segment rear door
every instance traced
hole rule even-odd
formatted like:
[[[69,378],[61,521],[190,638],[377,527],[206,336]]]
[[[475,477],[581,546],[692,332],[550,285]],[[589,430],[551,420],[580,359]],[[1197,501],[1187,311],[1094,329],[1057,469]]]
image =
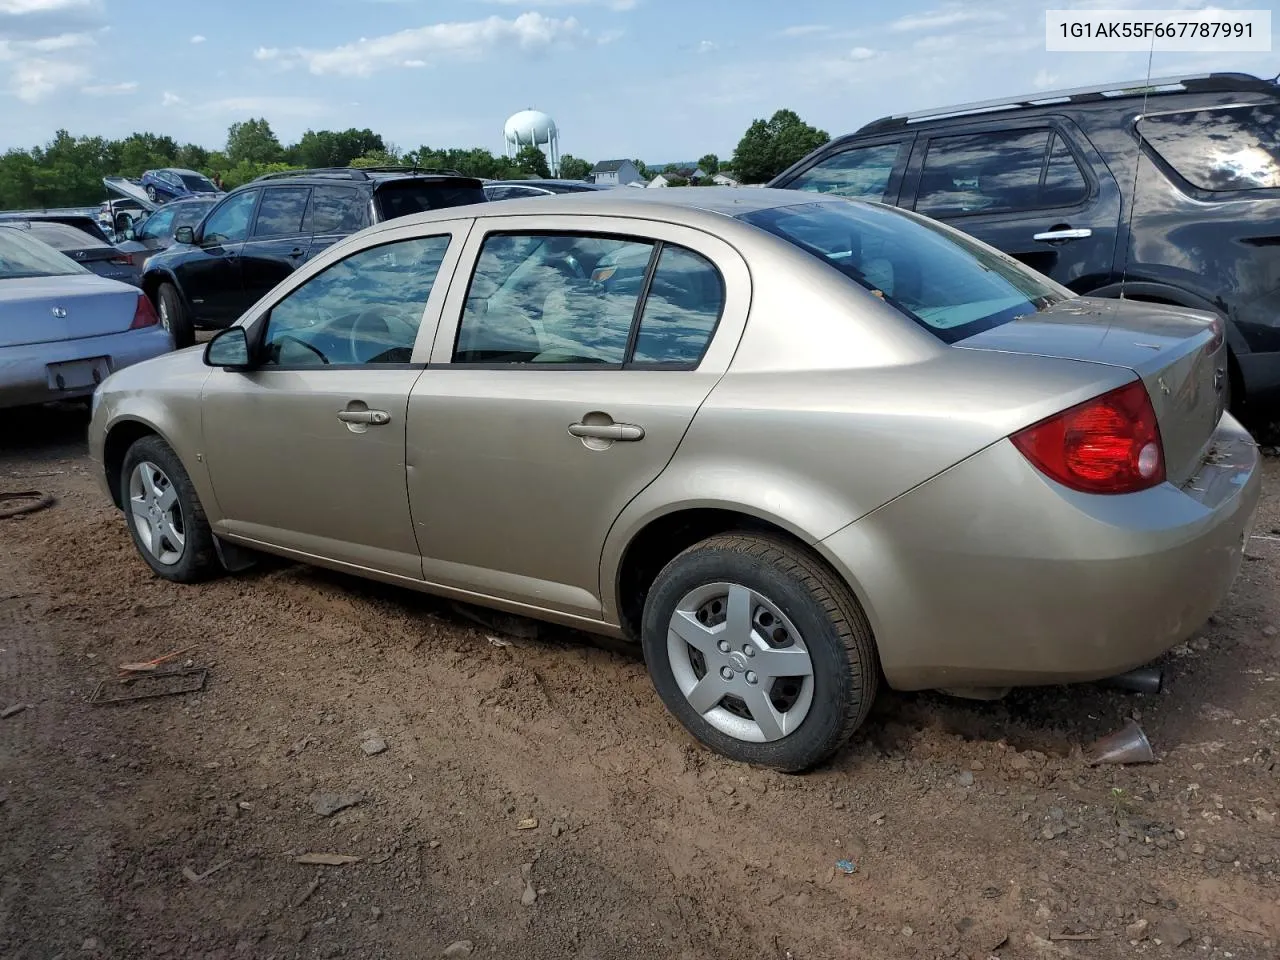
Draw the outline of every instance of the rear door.
[[[751,278],[739,254],[719,239],[686,227],[624,218],[542,216],[532,230],[529,217],[485,218],[472,230],[446,301],[429,368],[417,382],[409,399],[407,449],[409,496],[427,581],[580,617],[600,618],[600,557],[606,535],[625,505],[665,469],[703,400],[726,369],[745,325]],[[641,297],[652,268],[650,294]]]
[[[1065,285],[1083,291],[1100,285],[1110,277],[1121,212],[1121,197],[1118,185],[1084,135],[1065,118],[1030,118],[1024,121],[967,125],[920,134],[910,160],[900,205],[951,225],[999,249]]]
[[[304,185],[264,187],[251,232],[243,247],[241,255],[241,279],[246,306],[258,300],[294,271],[310,255],[311,235],[303,226],[312,187]]]
[[[370,225],[369,196],[366,192],[352,187],[319,185],[312,188],[303,223],[303,230],[311,239],[308,258],[313,257],[337,241]]]

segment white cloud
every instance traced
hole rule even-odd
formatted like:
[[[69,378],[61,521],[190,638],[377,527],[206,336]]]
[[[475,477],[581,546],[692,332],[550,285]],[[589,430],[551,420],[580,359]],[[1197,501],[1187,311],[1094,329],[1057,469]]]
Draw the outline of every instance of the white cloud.
[[[106,96],[130,94],[137,91],[140,83],[133,81],[110,84],[100,84],[88,85],[81,87],[81,92],[91,96]]]
[[[1042,90],[1054,88],[1058,85],[1058,76],[1042,67],[1036,74],[1032,81],[1033,86],[1038,90]]]
[[[312,74],[366,77],[411,59],[429,62],[431,56],[462,58],[479,56],[498,47],[513,47],[526,51],[538,51],[562,44],[571,44],[587,39],[588,33],[574,18],[556,19],[531,11],[509,20],[493,15],[483,20],[433,24],[372,38],[365,38],[327,50],[298,49],[287,54],[275,48],[260,48],[254,54],[258,60],[276,60],[287,56],[306,64]]]
[[[64,33],[58,35],[41,38],[20,44],[33,51],[42,52],[50,52],[96,45],[96,41],[90,33]]]
[[[710,40],[703,39],[697,46],[697,51],[699,54],[703,54],[714,51],[718,48],[718,44]]]
[[[824,32],[829,30],[829,26],[816,24],[803,24],[799,25],[790,26],[781,31],[781,36],[788,37],[798,37],[807,36]]]
[[[169,91],[164,91],[162,96],[161,105],[167,107],[184,104],[185,100],[181,97]]]
[[[207,38],[202,35],[198,34],[190,37],[190,43],[194,45],[205,43]]]
[[[897,32],[919,31],[950,27],[968,23],[990,23],[1001,22],[1007,19],[1007,15],[1002,11],[991,9],[976,9],[972,7],[963,7],[958,4],[951,4],[920,14],[907,15],[887,24],[890,31]]]
[[[81,83],[89,77],[89,70],[86,65],[36,58],[18,61],[11,72],[10,89],[15,96],[27,103],[36,103],[63,88]]]
[[[281,54],[281,49],[273,47],[266,47],[260,46],[253,52],[254,59],[261,61],[269,61],[278,59]]]
[[[407,59],[403,61],[402,66],[409,68],[422,68],[427,66],[427,62],[420,59]]]
[[[323,101],[312,98],[284,96],[242,96],[223,98],[193,107],[193,111],[202,115],[223,116],[263,115],[273,117],[305,117],[318,116],[326,113],[326,105]]]
[[[95,0],[0,0],[0,14],[18,15],[55,12],[70,9],[90,7],[94,5]]]
[[[877,52],[871,48],[860,46],[852,49],[849,53],[850,60],[858,61],[871,59],[877,56]]]
[[[626,11],[634,9],[638,4],[639,0],[541,0],[538,6],[549,7],[580,6],[603,6],[616,11]],[[506,6],[529,6],[529,0],[484,0],[484,2]]]

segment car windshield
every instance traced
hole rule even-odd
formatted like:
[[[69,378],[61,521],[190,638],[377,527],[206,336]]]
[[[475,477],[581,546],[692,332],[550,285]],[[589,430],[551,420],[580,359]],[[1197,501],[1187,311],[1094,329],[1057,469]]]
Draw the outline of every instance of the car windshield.
[[[768,208],[741,215],[740,219],[779,237],[806,251],[882,298],[943,341],[953,343],[1073,296],[1070,291],[1010,259],[923,217],[890,208],[849,201],[829,201]]]
[[[31,237],[23,229],[0,225],[0,280],[89,273],[86,269],[47,245]]]
[[[203,176],[197,175],[184,174],[179,176],[187,188],[192,191],[199,192],[216,192],[216,187],[212,182]]]
[[[456,183],[406,179],[382,186],[376,194],[377,202],[383,221],[432,210],[469,204],[486,202],[485,193],[480,186],[461,185]]]

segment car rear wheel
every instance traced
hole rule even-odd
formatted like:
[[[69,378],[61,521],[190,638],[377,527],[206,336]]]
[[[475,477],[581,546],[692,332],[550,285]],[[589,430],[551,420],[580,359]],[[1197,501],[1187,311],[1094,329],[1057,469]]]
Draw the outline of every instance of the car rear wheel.
[[[653,683],[664,703],[692,735],[713,750],[735,760],[795,773],[827,760],[866,718],[878,688],[879,667],[871,632],[859,604],[847,587],[816,558],[784,541],[765,536],[731,534],[706,540],[681,553],[660,572],[647,596],[640,637]]]
[[[220,570],[212,533],[193,485],[179,458],[164,440],[154,435],[138,439],[126,453],[122,466],[121,483],[127,524],[135,545],[145,561],[160,577],[177,582],[190,583],[206,579]]]
[[[157,292],[157,312],[161,325],[170,332],[176,347],[180,349],[195,344],[194,326],[188,313],[182,303],[181,298],[175,286],[169,283],[162,283]]]
[[[145,191],[149,199],[153,202],[158,202],[158,197],[157,192],[154,186],[150,184],[145,186]]]

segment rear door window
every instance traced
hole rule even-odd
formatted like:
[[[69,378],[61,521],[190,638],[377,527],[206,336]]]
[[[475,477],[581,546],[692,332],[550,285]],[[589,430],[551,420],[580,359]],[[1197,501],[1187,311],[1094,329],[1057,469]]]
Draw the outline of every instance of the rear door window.
[[[344,235],[356,232],[368,225],[368,216],[366,195],[357,190],[343,187],[317,186],[312,191],[303,226],[305,232],[319,236],[332,235]]]
[[[1066,145],[1047,127],[939,137],[929,140],[914,207],[915,211],[939,218],[1023,210],[1063,205],[1062,195],[1068,196],[1067,204],[1085,199],[1084,178]],[[1048,178],[1051,160],[1054,190],[1042,193],[1042,187]],[[1050,155],[1051,138],[1062,145],[1057,154]]]
[[[1146,117],[1138,123],[1138,131],[1160,157],[1193,187],[1210,192],[1222,192],[1280,188],[1280,102],[1172,113]]]
[[[892,203],[897,197],[897,185],[905,159],[907,140],[852,147],[826,157],[785,184],[787,188],[812,192],[829,193],[844,197]]]
[[[311,188],[303,186],[287,186],[283,187],[270,187],[264,190],[262,201],[259,206],[253,234],[256,239],[297,235],[303,232],[303,222]]]

